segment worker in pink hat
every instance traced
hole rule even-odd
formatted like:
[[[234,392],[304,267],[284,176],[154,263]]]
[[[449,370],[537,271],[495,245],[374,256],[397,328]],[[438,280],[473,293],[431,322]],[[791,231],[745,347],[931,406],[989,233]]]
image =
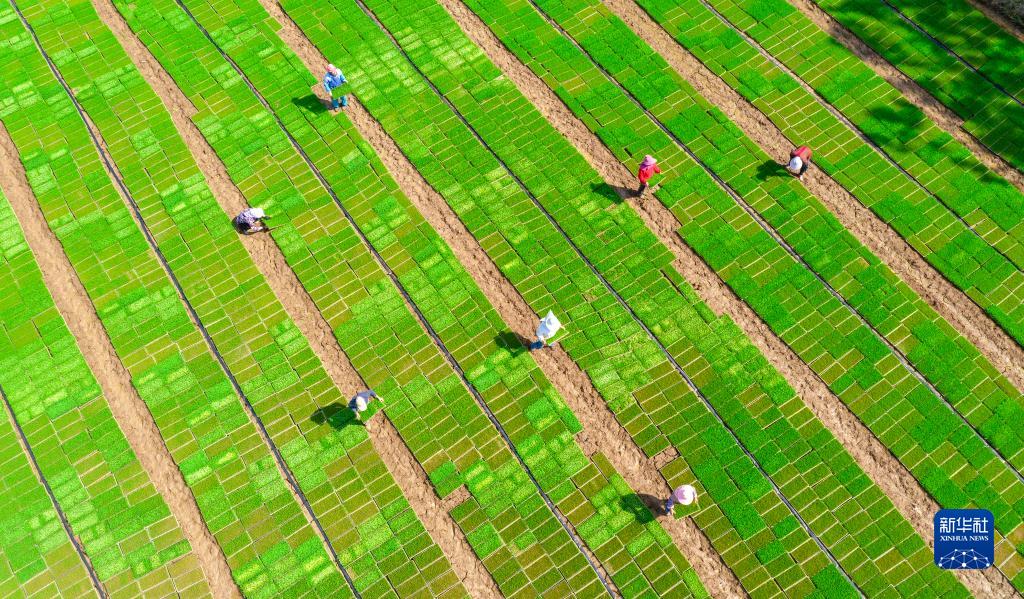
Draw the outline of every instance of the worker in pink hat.
[[[323,86],[325,90],[329,95],[331,99],[332,109],[337,110],[339,107],[339,99],[334,97],[334,90],[347,83],[346,79],[339,68],[333,64],[328,64],[327,71],[323,81]],[[346,107],[348,104],[347,96],[342,94],[340,98],[340,107]]]
[[[638,171],[638,177],[640,185],[636,195],[641,198],[648,188],[650,179],[656,174],[660,174],[662,172],[660,168],[657,164],[657,160],[652,155],[646,155],[640,165]]]
[[[666,502],[665,507],[666,514],[672,514],[673,507],[677,504],[686,506],[695,502],[697,498],[697,491],[692,485],[682,485],[673,491]]]

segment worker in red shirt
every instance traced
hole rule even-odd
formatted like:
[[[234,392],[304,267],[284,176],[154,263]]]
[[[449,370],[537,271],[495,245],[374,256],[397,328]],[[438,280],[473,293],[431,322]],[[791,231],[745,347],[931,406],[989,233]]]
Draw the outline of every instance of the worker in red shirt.
[[[811,149],[807,146],[800,146],[791,151],[790,160],[786,168],[792,174],[796,176],[802,181],[803,176],[808,169],[811,158]]]
[[[659,174],[663,171],[657,165],[657,160],[650,155],[646,155],[640,164],[638,172],[638,177],[640,184],[637,194],[638,197],[642,197],[649,185],[650,180],[655,174]]]

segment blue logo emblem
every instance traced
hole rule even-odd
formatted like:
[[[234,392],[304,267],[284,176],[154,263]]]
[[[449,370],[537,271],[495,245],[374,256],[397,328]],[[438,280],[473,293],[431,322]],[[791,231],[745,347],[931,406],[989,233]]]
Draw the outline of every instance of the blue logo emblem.
[[[942,509],[934,516],[934,558],[936,565],[944,569],[985,569],[994,563],[994,517],[990,511],[979,509]]]

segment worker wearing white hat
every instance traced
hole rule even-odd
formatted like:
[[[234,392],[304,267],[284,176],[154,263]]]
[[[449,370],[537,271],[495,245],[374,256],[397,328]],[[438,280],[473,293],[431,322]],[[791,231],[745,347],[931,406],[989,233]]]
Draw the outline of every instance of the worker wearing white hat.
[[[233,224],[240,233],[248,235],[249,234],[271,230],[262,221],[269,218],[265,213],[263,209],[256,207],[245,208],[233,221]]]
[[[557,333],[563,326],[551,310],[547,315],[541,320],[536,333],[538,341],[530,347],[533,349],[539,349],[549,345],[553,345],[553,343],[548,343]]]
[[[805,145],[796,148],[791,151],[790,160],[786,167],[791,174],[802,180],[804,175],[808,170],[812,154],[811,149]]]
[[[697,499],[697,490],[692,486],[687,484],[679,487],[674,490],[666,502],[665,507],[666,514],[672,514],[673,507],[677,504],[686,506],[694,503]]]
[[[357,420],[362,421],[361,413],[366,411],[368,408],[370,403],[375,399],[379,400],[381,398],[372,390],[365,390],[356,394],[350,401],[348,405],[349,409],[352,410]]]

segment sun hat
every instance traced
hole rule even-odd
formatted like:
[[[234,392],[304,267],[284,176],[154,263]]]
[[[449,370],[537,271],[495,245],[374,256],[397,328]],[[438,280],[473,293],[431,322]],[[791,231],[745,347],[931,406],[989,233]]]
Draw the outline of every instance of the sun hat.
[[[673,495],[677,503],[684,505],[689,505],[696,501],[697,495],[696,489],[690,485],[682,485],[673,492]]]

